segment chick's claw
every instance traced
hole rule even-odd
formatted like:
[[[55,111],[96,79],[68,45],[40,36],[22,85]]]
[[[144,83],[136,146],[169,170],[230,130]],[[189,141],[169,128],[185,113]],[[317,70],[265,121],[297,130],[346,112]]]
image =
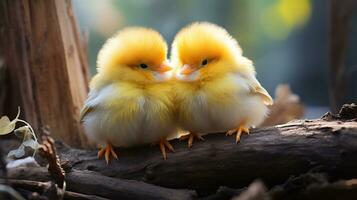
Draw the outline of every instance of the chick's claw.
[[[181,136],[179,139],[181,140],[185,140],[188,139],[188,148],[190,148],[194,145],[193,144],[194,139],[203,140],[205,139],[200,135],[196,133],[189,133],[189,134]]]
[[[108,165],[112,159],[111,156],[116,159],[118,159],[118,157],[113,148],[111,144],[109,143],[108,142],[105,148],[101,148],[98,152],[98,157],[100,160],[103,156],[104,155],[105,157],[105,159],[107,163]]]
[[[237,129],[233,129],[231,130],[230,130],[226,132],[226,136],[230,136],[237,132]]]
[[[236,143],[239,143],[240,141],[241,135],[244,134],[248,134],[250,133],[249,128],[245,127],[247,126],[242,125],[238,127],[238,128],[227,131],[226,135],[229,136],[234,135],[232,134],[236,133]]]
[[[161,139],[159,143],[160,150],[165,161],[167,158],[166,149],[167,147],[169,151],[174,152],[174,149],[172,145],[165,139]]]

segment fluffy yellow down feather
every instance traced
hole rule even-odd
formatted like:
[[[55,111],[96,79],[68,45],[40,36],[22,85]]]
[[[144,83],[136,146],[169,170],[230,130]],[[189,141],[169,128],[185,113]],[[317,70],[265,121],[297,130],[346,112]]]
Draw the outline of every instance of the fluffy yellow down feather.
[[[260,85],[255,76],[255,70],[251,61],[242,55],[242,51],[236,40],[223,28],[213,24],[205,22],[201,22],[192,24],[182,29],[176,36],[173,43],[171,57],[175,70],[175,87],[176,95],[175,102],[178,118],[178,123],[182,129],[189,132],[188,138],[190,147],[194,138],[202,138],[202,135],[217,132],[227,132],[229,134],[237,133],[236,141],[240,141],[240,135],[244,132],[249,132],[249,127],[255,126],[260,124],[266,116],[268,111],[267,106],[273,103],[272,99],[266,90]]]
[[[98,153],[98,157],[105,155],[106,161],[109,162],[112,156],[118,158],[112,146],[123,147],[129,147],[151,143],[159,143],[163,155],[166,160],[165,146],[173,151],[172,147],[165,139],[174,133],[174,108],[172,96],[172,88],[167,82],[170,78],[172,72],[166,59],[167,53],[167,44],[159,33],[151,29],[139,27],[133,27],[124,29],[108,40],[100,51],[98,57],[97,69],[98,73],[94,76],[90,84],[90,93],[81,114],[81,121],[83,122],[87,136],[94,141],[103,147]]]

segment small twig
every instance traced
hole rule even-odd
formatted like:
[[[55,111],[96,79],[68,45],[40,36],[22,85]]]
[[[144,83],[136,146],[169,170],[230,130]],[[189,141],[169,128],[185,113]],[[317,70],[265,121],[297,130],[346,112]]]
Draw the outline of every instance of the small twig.
[[[55,196],[57,192],[53,190],[54,188],[53,182],[50,181],[46,182],[42,182],[26,180],[21,180],[9,179],[9,184],[15,188],[19,188],[33,192],[38,194],[43,194],[43,195],[48,197],[57,198]],[[89,195],[73,192],[66,191],[64,194],[65,199],[73,199],[94,200],[109,200],[106,198],[104,198],[93,195]]]
[[[10,199],[22,200],[25,200],[18,192],[11,187],[6,185],[1,185],[0,183],[0,197],[5,197],[9,198],[9,196],[13,198]]]
[[[26,180],[19,180],[9,179],[8,182],[11,186],[17,189],[19,188],[30,191],[32,194],[29,196],[32,198],[39,199],[39,197],[46,197],[49,199],[60,199],[57,192],[58,188],[57,187],[54,183],[50,181],[46,182],[41,182]]]
[[[105,198],[94,195],[88,195],[74,192],[66,191],[64,195],[65,200],[66,199],[70,199],[87,200],[110,200],[107,198]]]
[[[65,182],[64,184],[65,177],[65,173],[62,167],[61,168],[60,160],[57,154],[56,147],[55,149],[54,141],[51,137],[47,136],[43,136],[42,139],[42,143],[39,148],[39,151],[42,156],[46,158],[49,164],[48,169],[49,172],[52,177],[53,178],[60,188],[64,188]]]

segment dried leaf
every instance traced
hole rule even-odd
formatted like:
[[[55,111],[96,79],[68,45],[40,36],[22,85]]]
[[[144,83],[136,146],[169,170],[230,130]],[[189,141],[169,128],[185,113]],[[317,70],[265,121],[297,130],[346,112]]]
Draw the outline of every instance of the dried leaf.
[[[33,148],[31,149],[36,150],[37,149],[39,145],[35,140],[31,139],[27,140],[22,143],[23,146]]]
[[[24,140],[27,140],[32,139],[33,134],[32,133],[29,126],[25,125],[25,126],[20,127],[14,130],[14,134],[18,137]]]
[[[5,135],[13,131],[15,127],[15,123],[12,123],[7,116],[3,116],[2,118],[1,116],[0,123],[0,135]]]
[[[23,167],[38,167],[40,166],[32,156],[29,156],[27,157],[15,160],[12,160],[7,163],[6,168],[10,168]]]
[[[293,93],[292,92],[289,86],[290,85],[283,84],[282,85],[278,85],[275,92],[275,96],[274,103],[273,105],[269,106],[270,111],[268,116],[264,122],[261,126],[272,126],[280,124],[283,124],[292,120],[301,118],[304,114],[304,107],[300,101],[300,97]]]
[[[10,119],[6,116],[1,117],[0,120],[0,135],[5,135],[10,133],[15,129],[16,123],[20,114],[20,108],[18,108],[18,112],[16,118],[14,120],[10,121]]]
[[[0,135],[5,135],[10,133],[13,131],[16,136],[23,139],[22,143],[17,149],[13,150],[8,153],[7,157],[12,157],[19,158],[23,157],[26,153],[26,147],[31,148],[35,154],[36,151],[39,146],[36,136],[32,128],[29,123],[23,120],[18,118],[20,114],[20,108],[18,108],[18,112],[16,117],[14,120],[10,121],[10,120],[7,116],[3,116],[0,120]],[[25,126],[20,127],[16,129],[15,129],[17,121],[25,124]]]
[[[51,175],[55,180],[59,187],[64,188],[65,188],[65,173],[60,163],[60,159],[58,155],[57,156],[57,151],[55,146],[55,142],[51,137],[47,136],[43,136],[42,141],[43,139],[43,143],[39,146],[39,150],[40,154],[41,155],[46,158],[49,164],[48,169]]]
[[[20,147],[18,149],[12,150],[8,153],[7,157],[11,158],[10,157],[20,158],[24,156],[25,154],[25,147],[24,145],[20,145]]]
[[[23,157],[26,153],[25,149],[26,147],[30,148],[36,151],[39,146],[38,142],[36,141],[31,138],[28,139],[23,141],[22,143],[17,149],[13,150],[8,153],[7,157],[12,157],[19,158]]]
[[[249,185],[249,187],[238,196],[232,199],[235,200],[271,200],[271,199],[267,190],[266,186],[259,180],[255,180],[254,182]]]

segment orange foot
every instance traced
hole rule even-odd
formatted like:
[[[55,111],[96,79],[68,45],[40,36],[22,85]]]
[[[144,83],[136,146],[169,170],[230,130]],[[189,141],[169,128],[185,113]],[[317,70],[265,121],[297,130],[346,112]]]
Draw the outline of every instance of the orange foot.
[[[188,148],[191,148],[193,144],[193,142],[195,138],[200,140],[204,140],[204,138],[200,135],[196,133],[189,133],[189,134],[181,136],[179,139],[182,140],[188,139]]]
[[[107,163],[108,165],[112,159],[111,156],[116,159],[118,159],[118,157],[113,148],[111,144],[112,143],[107,142],[107,144],[105,148],[101,148],[98,152],[98,158],[101,159],[105,154],[105,159]]]
[[[248,128],[244,125],[240,125],[239,127],[231,130],[227,131],[226,135],[228,136],[229,134],[229,136],[235,133],[236,133],[236,143],[240,142],[240,139],[242,134],[249,134],[249,128]]]
[[[166,149],[167,147],[169,151],[174,152],[174,149],[170,143],[165,139],[161,139],[159,143],[160,150],[165,161],[167,158]]]

